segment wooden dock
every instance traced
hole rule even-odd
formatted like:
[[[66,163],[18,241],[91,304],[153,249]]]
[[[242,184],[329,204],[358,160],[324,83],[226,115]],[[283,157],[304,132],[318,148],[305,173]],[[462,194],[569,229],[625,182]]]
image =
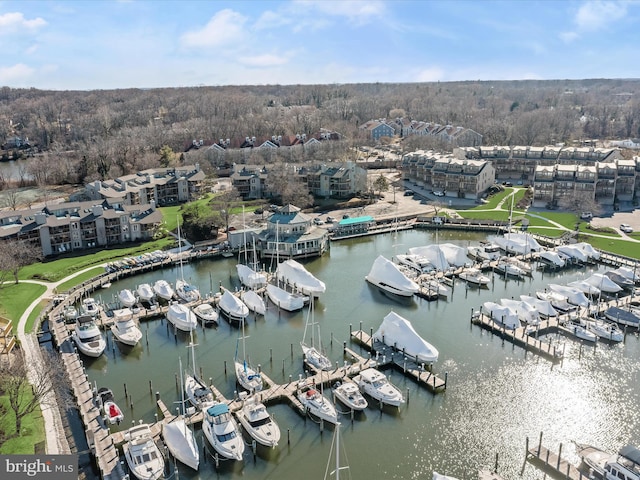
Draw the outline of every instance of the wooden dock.
[[[542,445],[542,432],[538,445],[529,448],[529,440],[527,437],[526,460],[537,466],[542,470],[552,475],[569,480],[586,480],[592,478],[588,475],[562,457],[562,444],[560,444],[558,453],[553,452],[546,447]]]

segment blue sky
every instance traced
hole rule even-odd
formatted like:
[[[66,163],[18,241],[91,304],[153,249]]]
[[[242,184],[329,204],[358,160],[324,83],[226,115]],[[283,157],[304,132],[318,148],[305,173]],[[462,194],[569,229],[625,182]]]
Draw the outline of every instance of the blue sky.
[[[467,1],[463,0],[431,1],[372,0],[212,1],[4,1],[0,0],[0,86],[65,90],[76,89],[143,88],[205,85],[338,83],[534,79],[640,78],[638,51],[640,43],[640,2],[636,0],[598,1]]]

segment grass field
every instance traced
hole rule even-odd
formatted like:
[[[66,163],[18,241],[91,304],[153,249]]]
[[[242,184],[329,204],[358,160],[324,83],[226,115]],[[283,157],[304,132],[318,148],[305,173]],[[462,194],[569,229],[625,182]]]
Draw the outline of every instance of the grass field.
[[[60,293],[66,292],[72,288],[105,272],[104,267],[95,267],[64,282],[60,284],[57,288],[57,292]]]
[[[44,424],[39,406],[38,406],[34,412],[24,417],[22,421],[22,433],[19,437],[11,438],[0,445],[0,454],[35,454],[35,445],[45,441],[45,435]],[[4,431],[6,435],[13,435],[15,432],[15,418],[12,411],[8,409],[7,414],[0,417],[0,430]],[[8,407],[8,399],[4,396],[0,396],[0,404]]]
[[[22,283],[16,284],[13,283],[9,284],[4,284],[0,290],[0,314],[14,321],[14,328],[23,312],[25,311],[25,307],[29,305],[39,297],[45,293],[46,287],[42,285],[29,283]]]

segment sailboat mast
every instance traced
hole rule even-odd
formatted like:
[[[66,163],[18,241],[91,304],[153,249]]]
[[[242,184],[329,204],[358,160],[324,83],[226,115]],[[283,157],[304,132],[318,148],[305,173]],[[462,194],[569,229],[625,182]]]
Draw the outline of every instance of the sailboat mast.
[[[336,451],[336,463],[335,467],[336,475],[336,480],[339,480],[340,474],[340,464],[339,455],[340,451],[339,444],[339,439],[340,423],[336,423],[336,446],[335,444]]]

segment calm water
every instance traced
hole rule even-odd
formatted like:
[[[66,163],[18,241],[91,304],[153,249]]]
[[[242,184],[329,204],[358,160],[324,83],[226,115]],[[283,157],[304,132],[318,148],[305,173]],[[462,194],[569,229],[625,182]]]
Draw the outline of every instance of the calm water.
[[[327,293],[316,303],[315,318],[321,324],[323,341],[333,361],[342,362],[342,340],[348,340],[349,326],[375,331],[391,309],[410,320],[420,335],[437,347],[441,355],[433,370],[442,375],[448,371],[448,391],[434,395],[392,369],[391,380],[409,395],[409,401],[398,412],[369,408],[352,422],[344,415],[341,436],[353,478],[430,479],[433,469],[463,479],[475,479],[479,469],[493,467],[496,453],[499,457],[499,472],[508,479],[520,477],[527,435],[534,443],[544,431],[544,444],[555,449],[562,443],[564,453],[577,460],[572,441],[596,445],[612,451],[627,443],[640,444],[640,361],[640,342],[635,334],[628,335],[625,344],[589,346],[559,335],[550,339],[566,350],[564,362],[554,365],[470,324],[470,313],[485,301],[532,293],[550,283],[564,283],[591,275],[593,268],[576,269],[558,274],[535,272],[533,277],[520,282],[495,276],[490,290],[466,289],[463,282],[457,282],[451,299],[432,302],[417,300],[410,304],[395,303],[369,286],[364,279],[378,253],[388,258],[409,248],[435,242],[430,232],[412,231],[334,243],[328,255],[305,264],[308,269],[327,284]],[[155,391],[169,405],[179,399],[176,378],[179,356],[185,366],[189,358],[188,336],[169,334],[166,321],[156,320],[142,323],[142,331],[149,342],[127,350],[110,340],[108,354],[92,362],[85,361],[90,379],[100,386],[109,386],[125,411],[124,430],[135,420],[154,421]],[[283,432],[280,446],[273,450],[259,450],[255,463],[248,448],[243,463],[224,462],[216,471],[212,459],[202,460],[199,473],[180,467],[181,478],[229,478],[298,480],[304,468],[304,478],[323,478],[332,439],[331,427],[322,434],[313,420],[303,418],[285,404],[269,406]],[[246,326],[246,347],[254,365],[259,363],[272,379],[283,384],[302,373],[300,345],[307,311],[279,314],[271,304],[266,318],[252,318]],[[223,321],[218,328],[197,329],[196,363],[229,399],[236,388],[231,367],[239,331]],[[184,267],[184,276],[207,293],[220,285],[236,287],[235,259],[197,262]],[[103,301],[111,301],[119,290],[163,277],[175,282],[177,268],[126,279],[99,293]],[[441,234],[438,240],[466,246],[485,237],[474,234]],[[544,474],[527,464],[522,478],[540,479]],[[133,401],[133,410],[124,399],[124,383]],[[197,434],[202,446],[204,437],[198,428]],[[224,372],[224,361],[229,365],[228,376]]]

